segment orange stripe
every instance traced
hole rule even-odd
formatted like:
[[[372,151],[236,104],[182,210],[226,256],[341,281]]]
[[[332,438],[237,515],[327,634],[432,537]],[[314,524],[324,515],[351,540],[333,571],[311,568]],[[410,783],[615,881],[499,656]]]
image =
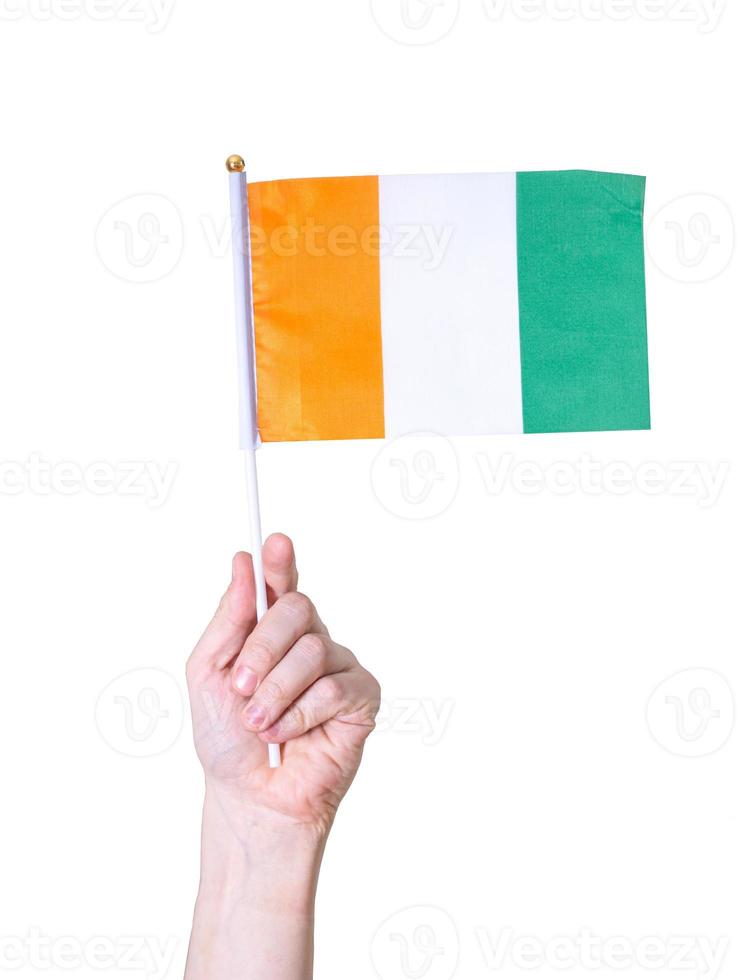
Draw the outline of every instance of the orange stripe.
[[[378,177],[353,177],[271,181],[249,185],[255,325],[259,430],[263,441],[322,439],[379,438],[384,436],[383,384],[380,317]]]

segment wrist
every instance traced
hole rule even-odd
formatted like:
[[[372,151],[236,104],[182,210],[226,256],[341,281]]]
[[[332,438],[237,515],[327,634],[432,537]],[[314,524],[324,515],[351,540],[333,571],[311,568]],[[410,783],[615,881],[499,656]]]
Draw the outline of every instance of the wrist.
[[[289,914],[312,917],[319,869],[329,829],[296,823],[271,812],[245,807],[218,786],[207,785],[203,813],[201,860],[200,898],[226,905],[232,910],[240,906],[258,909],[263,916]]]

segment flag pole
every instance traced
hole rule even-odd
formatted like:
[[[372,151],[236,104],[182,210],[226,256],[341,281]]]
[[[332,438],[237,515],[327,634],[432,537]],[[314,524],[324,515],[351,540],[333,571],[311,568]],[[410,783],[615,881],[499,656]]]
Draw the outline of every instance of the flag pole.
[[[245,457],[246,488],[250,529],[250,537],[255,583],[257,621],[267,612],[267,597],[262,555],[262,541],[256,452],[259,442],[257,423],[255,362],[247,176],[243,159],[233,154],[227,160],[232,228],[232,246],[234,275],[239,399],[240,445]],[[279,744],[268,744],[268,759],[270,768],[278,768],[281,762],[281,753]]]

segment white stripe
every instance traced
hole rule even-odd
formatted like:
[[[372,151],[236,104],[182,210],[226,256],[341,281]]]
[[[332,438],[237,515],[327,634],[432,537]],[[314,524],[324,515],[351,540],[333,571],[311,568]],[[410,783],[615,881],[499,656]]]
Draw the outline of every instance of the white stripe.
[[[516,174],[473,174],[445,176],[396,176],[379,178],[381,237],[381,305],[386,435],[390,437],[413,431],[432,431],[447,435],[514,433],[523,432],[517,275]]]

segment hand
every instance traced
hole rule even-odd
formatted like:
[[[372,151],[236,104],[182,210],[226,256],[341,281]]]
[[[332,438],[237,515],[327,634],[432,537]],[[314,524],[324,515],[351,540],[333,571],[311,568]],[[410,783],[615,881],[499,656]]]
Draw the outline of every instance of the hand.
[[[315,893],[323,847],[337,808],[358,769],[365,740],[373,728],[380,695],[378,684],[345,647],[333,642],[310,600],[296,592],[297,574],[292,542],[283,535],[272,535],[262,548],[270,609],[256,626],[254,576],[250,555],[235,555],[231,582],[213,618],[188,661],[187,672],[196,748],[206,776],[200,880],[185,980],[261,980],[311,980]],[[282,744],[282,767],[269,769],[266,742]]]
[[[232,580],[212,620],[188,661],[187,672],[196,748],[205,772],[209,796],[212,792],[234,820],[279,828],[293,826],[308,827],[325,836],[360,763],[364,742],[373,728],[380,697],[379,685],[349,650],[333,641],[310,600],[298,592],[294,548],[285,535],[272,535],[263,546],[263,558],[270,609],[256,626],[253,568],[250,556],[241,552],[234,557]],[[282,767],[268,769],[267,742],[282,744]]]

